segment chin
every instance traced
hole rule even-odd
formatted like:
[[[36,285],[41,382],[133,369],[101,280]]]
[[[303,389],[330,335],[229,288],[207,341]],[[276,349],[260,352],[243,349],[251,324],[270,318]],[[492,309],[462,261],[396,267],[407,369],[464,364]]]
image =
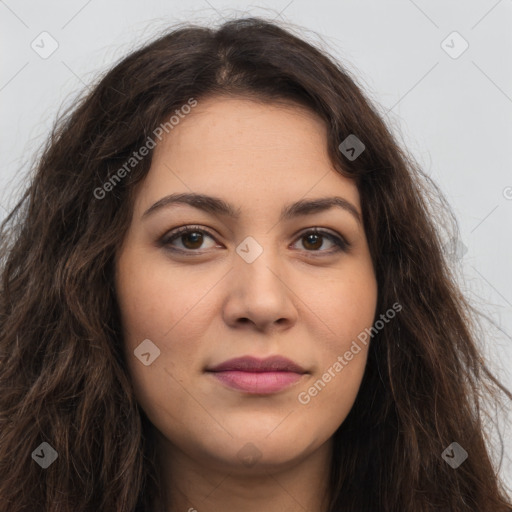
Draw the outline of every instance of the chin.
[[[289,432],[268,436],[268,431],[262,436],[259,432],[253,436],[248,431],[244,437],[223,439],[217,443],[215,438],[209,438],[208,446],[203,446],[207,458],[220,469],[227,471],[234,471],[251,474],[291,468],[315,449],[313,440],[301,439],[299,432],[293,435]]]

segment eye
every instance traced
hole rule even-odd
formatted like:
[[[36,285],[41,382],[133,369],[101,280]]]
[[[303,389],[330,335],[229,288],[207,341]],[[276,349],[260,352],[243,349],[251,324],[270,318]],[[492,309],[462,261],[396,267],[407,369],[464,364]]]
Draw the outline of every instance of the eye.
[[[184,226],[168,233],[161,241],[161,245],[176,251],[193,253],[202,248],[205,238],[209,238],[215,241],[214,236],[208,231],[198,226]],[[334,253],[341,251],[347,251],[350,245],[348,242],[341,237],[330,232],[316,228],[312,228],[307,231],[302,233],[298,240],[303,240],[303,246],[307,252]],[[319,250],[324,244],[324,239],[327,239],[333,246],[327,250]],[[173,245],[175,241],[181,241],[181,247]]]
[[[349,244],[342,238],[330,232],[317,228],[313,228],[301,234],[299,240],[303,240],[303,247],[309,250],[306,252],[334,253],[341,251],[347,251]],[[319,250],[323,245],[324,239],[328,240],[334,245],[334,249],[326,250]]]
[[[197,226],[185,226],[172,231],[162,239],[162,245],[167,246],[182,252],[193,251],[199,249],[203,243],[205,235],[213,240],[213,235],[204,229]],[[181,241],[183,247],[174,247],[172,243],[177,239]]]

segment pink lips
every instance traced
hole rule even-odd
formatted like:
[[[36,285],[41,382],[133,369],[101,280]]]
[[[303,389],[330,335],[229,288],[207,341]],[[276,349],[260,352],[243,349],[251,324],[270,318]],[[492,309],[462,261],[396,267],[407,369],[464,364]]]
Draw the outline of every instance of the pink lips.
[[[277,392],[291,385],[299,380],[303,375],[307,373],[303,368],[289,359],[279,356],[273,356],[262,360],[252,357],[247,356],[226,361],[212,368],[207,369],[213,376],[229,387],[252,394],[269,394]]]

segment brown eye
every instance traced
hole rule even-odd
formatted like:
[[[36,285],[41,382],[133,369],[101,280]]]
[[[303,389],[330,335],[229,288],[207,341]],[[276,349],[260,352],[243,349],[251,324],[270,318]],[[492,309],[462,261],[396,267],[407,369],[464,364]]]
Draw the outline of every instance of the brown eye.
[[[329,232],[317,229],[313,229],[303,234],[299,239],[303,241],[302,246],[309,252],[313,252],[328,253],[337,252],[341,250],[346,251],[349,245],[345,240]],[[324,239],[328,239],[334,246],[334,250],[330,249],[324,250],[320,250],[324,243]]]
[[[311,234],[305,235],[302,239],[306,241],[304,245],[307,249],[311,249],[315,250],[320,249],[323,244],[323,236],[315,233]]]
[[[213,235],[204,229],[197,226],[184,226],[171,232],[162,239],[161,245],[179,252],[188,253],[200,252],[200,249],[206,249],[215,247],[215,245],[208,247],[203,247],[206,238],[216,241]],[[330,254],[341,251],[347,251],[349,244],[341,237],[329,232],[315,228],[303,233],[299,239],[302,240],[302,246],[307,252],[314,253],[321,255],[325,253]],[[332,248],[322,249],[326,239],[330,242]],[[177,240],[181,243],[181,247],[176,245]]]
[[[203,233],[196,231],[192,231],[181,235],[181,240],[183,241],[183,245],[188,249],[199,249],[203,242]]]
[[[192,226],[185,226],[169,233],[161,242],[163,246],[168,246],[172,249],[183,252],[190,251],[194,252],[201,248],[205,241],[205,237],[214,240],[213,236],[204,229]],[[173,243],[176,241],[181,241],[182,247],[177,246]]]

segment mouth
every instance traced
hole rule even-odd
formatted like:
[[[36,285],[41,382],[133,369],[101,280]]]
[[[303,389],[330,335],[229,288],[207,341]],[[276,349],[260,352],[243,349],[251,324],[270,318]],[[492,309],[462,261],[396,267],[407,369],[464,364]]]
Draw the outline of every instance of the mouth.
[[[298,364],[288,359],[281,356],[274,356],[264,359],[260,359],[248,356],[229,360],[211,368],[207,368],[205,371],[226,386],[236,390],[251,394],[269,394],[276,393],[284,389],[289,387],[303,378],[308,372]]]

